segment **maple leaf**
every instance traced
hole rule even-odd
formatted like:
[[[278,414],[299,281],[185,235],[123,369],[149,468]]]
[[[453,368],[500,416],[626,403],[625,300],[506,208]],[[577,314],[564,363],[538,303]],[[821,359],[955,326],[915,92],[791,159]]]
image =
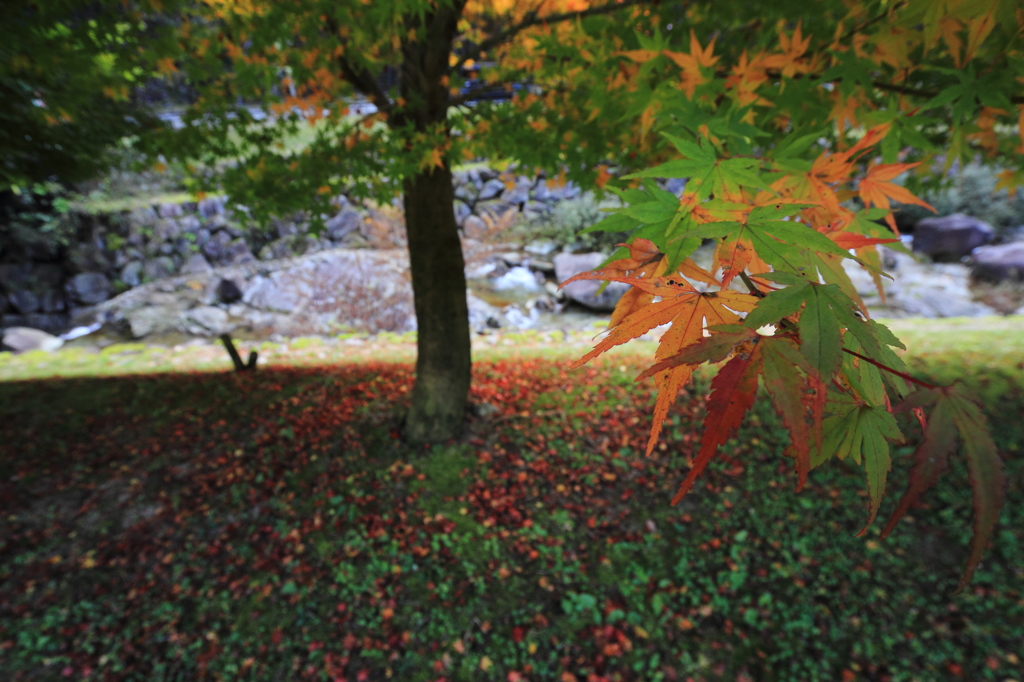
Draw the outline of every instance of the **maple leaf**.
[[[955,385],[949,388],[931,388],[918,391],[910,395],[895,409],[899,412],[930,406],[934,406],[928,417],[924,438],[915,453],[908,487],[882,533],[882,539],[887,536],[906,512],[926,490],[934,485],[946,467],[949,455],[954,451],[958,437],[967,460],[973,493],[974,529],[967,565],[954,594],[961,592],[971,578],[992,536],[1004,502],[1006,482],[1000,456],[986,428],[986,420],[980,409]]]
[[[761,206],[753,208],[744,221],[726,221],[702,225],[690,231],[691,235],[706,238],[724,238],[737,244],[723,274],[723,286],[727,286],[751,261],[745,252],[737,255],[736,250],[745,249],[748,242],[758,257],[776,269],[799,274],[807,269],[803,253],[810,251],[828,253],[862,262],[819,232],[800,222],[782,219],[810,205],[795,203],[777,202],[770,206]]]
[[[901,174],[919,165],[918,162],[908,164],[884,164],[873,166],[861,180],[859,186],[859,196],[867,207],[874,206],[885,209],[890,209],[890,199],[905,204],[914,204],[922,206],[934,212],[938,212],[931,205],[915,196],[905,188],[889,181]],[[894,232],[898,234],[894,216],[889,212],[884,219]]]
[[[737,354],[721,369],[712,381],[712,391],[709,398],[700,449],[691,469],[671,501],[672,506],[677,504],[692,487],[693,483],[714,456],[719,446],[724,443],[739,426],[746,413],[754,403],[758,381],[758,372],[760,365],[760,344],[756,344],[751,352]]]
[[[798,480],[797,491],[803,489],[810,467],[810,450],[811,440],[806,418],[806,408],[804,402],[804,382],[794,368],[802,368],[807,375],[812,375],[816,372],[801,355],[789,339],[765,337],[759,340],[763,366],[762,370],[764,385],[784,425],[790,433],[790,448],[796,461]]]

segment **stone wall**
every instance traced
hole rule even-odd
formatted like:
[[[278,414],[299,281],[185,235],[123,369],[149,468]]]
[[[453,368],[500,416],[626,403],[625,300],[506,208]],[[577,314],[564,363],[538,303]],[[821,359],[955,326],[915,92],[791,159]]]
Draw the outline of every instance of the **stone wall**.
[[[79,311],[86,310],[141,284],[179,276],[209,274],[212,268],[288,258],[341,247],[395,248],[405,246],[399,205],[376,207],[355,204],[342,194],[334,202],[338,212],[326,219],[326,228],[317,238],[307,234],[303,216],[276,221],[264,230],[249,228],[245,213],[228,211],[223,198],[211,197],[195,202],[155,204],[134,210],[99,215],[73,211],[65,216],[71,243],[40,259],[0,262],[0,327],[27,326],[57,332],[69,327]],[[570,183],[559,186],[541,177],[529,177],[480,168],[455,173],[455,214],[465,237],[481,239],[508,226],[516,217],[535,218],[549,212],[558,201],[579,197],[581,189]]]

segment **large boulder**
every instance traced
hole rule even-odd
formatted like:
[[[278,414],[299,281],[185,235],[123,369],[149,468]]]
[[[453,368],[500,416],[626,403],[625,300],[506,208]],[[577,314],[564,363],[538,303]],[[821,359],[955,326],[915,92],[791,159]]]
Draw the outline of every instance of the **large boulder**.
[[[1001,245],[985,246],[977,249],[972,255],[972,273],[976,278],[993,281],[1014,280],[1020,281],[1024,279],[1024,240]]]
[[[16,353],[21,353],[36,350],[41,350],[50,352],[59,348],[64,344],[62,339],[37,329],[25,327],[10,327],[2,331],[2,343],[3,349]]]
[[[568,299],[593,310],[609,312],[613,310],[621,297],[629,288],[628,284],[612,282],[598,295],[598,290],[604,282],[596,280],[583,280],[573,282],[562,289]],[[599,253],[570,254],[562,253],[554,257],[555,276],[559,284],[580,273],[595,269],[605,261],[606,257]]]
[[[106,275],[98,272],[85,272],[76,275],[68,280],[65,286],[69,296],[73,301],[85,305],[94,305],[109,299],[111,292],[111,284]]]
[[[973,249],[989,243],[994,237],[994,230],[988,223],[967,215],[958,213],[947,216],[923,219],[916,224],[913,234],[913,250],[930,256],[937,261],[956,261],[971,253]]]

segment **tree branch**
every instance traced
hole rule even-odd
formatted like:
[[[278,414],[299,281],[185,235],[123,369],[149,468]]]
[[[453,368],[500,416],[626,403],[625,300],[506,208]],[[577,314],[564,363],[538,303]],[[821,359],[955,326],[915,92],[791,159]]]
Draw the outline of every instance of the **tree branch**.
[[[387,94],[381,87],[374,76],[366,69],[358,69],[342,54],[337,57],[337,62],[342,75],[354,88],[370,99],[379,110],[387,115],[391,113],[393,104]],[[332,35],[337,36],[340,30],[336,21],[330,17],[326,17],[325,24]]]
[[[521,22],[495,34],[485,40],[465,54],[451,69],[456,72],[464,66],[468,60],[478,60],[481,54],[509,41],[524,30],[538,25],[555,23],[597,15],[606,14],[630,7],[643,4],[655,4],[657,0],[625,0],[613,1],[603,5],[579,11],[539,16],[539,10],[535,9],[527,13]]]

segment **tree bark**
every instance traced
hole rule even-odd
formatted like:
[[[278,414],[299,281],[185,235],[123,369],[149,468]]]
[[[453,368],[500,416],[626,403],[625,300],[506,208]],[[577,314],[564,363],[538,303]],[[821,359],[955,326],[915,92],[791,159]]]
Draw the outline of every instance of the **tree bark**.
[[[464,261],[453,206],[452,175],[449,166],[422,172],[404,181],[404,204],[418,332],[418,353],[412,403],[406,424],[406,437],[415,443],[445,440],[460,435],[464,423],[471,373],[471,351]]]
[[[454,197],[451,168],[446,161],[442,165],[423,168],[403,180],[405,217],[418,331],[418,351],[415,384],[405,430],[407,439],[415,442],[443,441],[462,434],[471,375],[471,354],[464,261],[454,211]],[[426,13],[406,15],[405,22],[412,38],[402,41],[399,82],[402,103],[388,114],[391,130],[406,137],[406,148],[412,150],[415,137],[432,131],[450,135],[447,119],[449,104],[449,59],[464,1],[455,0],[451,6],[442,6]]]

